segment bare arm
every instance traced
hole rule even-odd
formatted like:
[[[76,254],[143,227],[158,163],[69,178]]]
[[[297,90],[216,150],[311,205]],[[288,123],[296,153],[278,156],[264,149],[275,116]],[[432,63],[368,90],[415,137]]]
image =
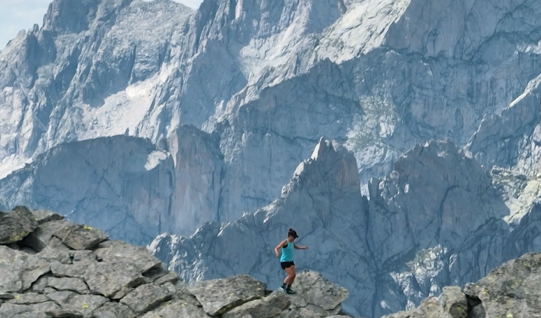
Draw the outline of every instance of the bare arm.
[[[294,248],[297,249],[302,249],[300,250],[304,249],[308,249],[308,246],[302,246],[294,245]]]
[[[286,245],[285,240],[282,241],[276,246],[274,250],[275,252],[276,257],[279,257],[279,249],[285,245],[285,243]]]

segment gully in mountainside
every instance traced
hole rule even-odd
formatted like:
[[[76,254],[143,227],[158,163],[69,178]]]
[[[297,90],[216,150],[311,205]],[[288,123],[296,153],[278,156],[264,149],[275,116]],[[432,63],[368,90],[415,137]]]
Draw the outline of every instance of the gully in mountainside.
[[[288,237],[284,240],[279,243],[275,248],[275,253],[276,257],[280,257],[281,267],[287,273],[287,277],[285,278],[281,287],[282,290],[289,294],[295,294],[296,292],[291,289],[291,287],[295,279],[296,275],[296,268],[293,259],[293,255],[294,249],[308,249],[308,246],[299,246],[293,243],[296,238],[298,238],[296,231],[290,228],[288,232]],[[281,257],[278,251],[281,247],[282,249]]]

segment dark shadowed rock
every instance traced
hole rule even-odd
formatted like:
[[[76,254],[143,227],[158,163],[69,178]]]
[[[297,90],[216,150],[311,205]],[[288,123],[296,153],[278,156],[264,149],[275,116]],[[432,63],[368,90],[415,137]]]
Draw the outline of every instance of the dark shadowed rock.
[[[452,318],[468,318],[468,303],[466,297],[459,286],[451,286],[449,287],[444,287],[442,290],[442,294],[444,310],[451,315]]]
[[[54,236],[54,234],[66,228],[71,226],[71,223],[65,220],[54,220],[40,225],[37,229],[28,235],[25,243],[30,246],[37,251],[41,251],[47,247],[59,248],[63,248],[65,250],[69,249],[62,242],[58,237]]]
[[[45,313],[48,317],[55,318],[84,318],[84,315],[77,311],[61,310],[50,310],[52,311],[48,311]]]
[[[22,240],[38,226],[38,223],[32,212],[25,207],[18,206],[10,212],[0,212],[0,244],[8,244],[17,242]]]
[[[65,217],[51,211],[38,209],[39,210],[32,210],[32,213],[36,219],[36,220],[40,225],[47,222],[59,220],[63,220],[64,218]]]

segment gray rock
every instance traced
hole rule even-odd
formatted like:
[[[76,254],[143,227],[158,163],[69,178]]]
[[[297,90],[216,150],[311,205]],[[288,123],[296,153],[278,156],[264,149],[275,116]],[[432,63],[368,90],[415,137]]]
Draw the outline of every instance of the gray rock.
[[[50,264],[44,260],[34,255],[29,255],[21,251],[13,250],[0,245],[0,270],[3,274],[0,277],[0,293],[11,292],[20,292],[29,289],[35,281],[36,281],[43,275],[50,271]]]
[[[468,318],[468,303],[466,297],[459,286],[453,286],[451,287],[442,287],[442,297],[444,310],[449,313],[452,318]]]
[[[51,211],[38,209],[39,210],[33,210],[31,211],[39,225],[49,222],[54,221],[63,220],[65,216],[61,216],[61,215]]]
[[[113,295],[109,296],[109,298],[115,300],[119,300],[123,298],[129,293],[134,290],[134,288],[129,286],[123,286],[120,290],[114,293]]]
[[[61,239],[64,244],[73,249],[78,250],[90,250],[98,246],[102,242],[108,239],[108,236],[100,230],[96,228],[91,227],[84,225],[73,225],[65,227],[58,231],[53,234]]]
[[[26,305],[44,303],[50,301],[50,299],[44,295],[43,294],[33,293],[24,293],[22,294],[15,294],[13,295],[13,299],[7,301],[6,303]]]
[[[97,262],[97,255],[91,251],[87,250],[80,250],[78,251],[70,251],[69,253],[72,263],[76,264],[77,263],[93,263]]]
[[[0,296],[0,300],[10,300],[15,298],[15,294],[11,293],[1,293]]]
[[[298,293],[290,296],[292,307],[298,310],[304,307],[308,307],[317,312],[317,311],[322,312],[325,316],[329,315],[338,314],[341,310],[340,306],[349,296],[349,291],[342,287],[329,281],[319,273],[311,271],[304,271],[297,274],[295,281],[295,289]]]
[[[144,282],[144,280],[139,270],[132,263],[121,263],[107,264],[100,263],[96,264],[93,264],[86,269],[84,276],[84,278],[92,293],[98,293],[108,298],[125,287],[134,287]]]
[[[220,315],[228,310],[247,302],[258,299],[263,298],[265,294],[266,286],[264,283],[258,281],[247,275],[236,275],[236,276],[224,279],[216,279],[199,282],[187,287],[190,293],[194,295],[201,304],[205,312],[212,316]]]
[[[25,207],[18,206],[10,212],[6,213],[0,211],[0,243],[5,245],[21,241],[39,225],[32,213]]]
[[[174,285],[174,287],[176,291],[175,295],[173,296],[175,300],[178,300],[182,302],[182,303],[186,303],[197,307],[202,307],[201,303],[200,303],[194,295],[190,293],[188,289],[188,285],[181,281],[177,281]]]
[[[42,318],[46,318],[45,314],[46,312],[60,309],[58,305],[51,301],[35,304],[23,304],[25,305],[17,304],[9,304],[5,303],[0,306],[0,317],[17,317]]]
[[[51,263],[53,263],[57,262],[63,264],[72,264],[73,260],[70,254],[71,251],[63,249],[52,248],[52,247],[47,246],[37,254],[40,258],[45,260]],[[35,231],[39,231],[39,229]],[[33,232],[31,235],[34,234]]]
[[[93,311],[100,307],[109,300],[99,295],[80,295],[76,293],[68,291],[60,291],[56,292],[47,294],[47,298],[48,297],[53,300],[60,305],[62,310],[65,310],[71,312],[78,312],[82,314],[86,317],[91,315]]]
[[[59,310],[50,310],[52,311],[48,311],[45,313],[48,317],[57,318],[84,318],[84,315],[77,311]]]
[[[273,295],[260,299],[248,302],[243,304],[228,311],[221,315],[221,317],[226,318],[242,318],[246,317],[259,318],[270,318],[275,317],[281,314],[284,310],[288,308],[291,303],[287,296],[282,294],[273,294]]]
[[[49,288],[47,284],[48,284],[49,275],[45,275],[41,277],[37,280],[37,281],[33,283],[31,287],[31,291],[37,293],[44,293],[44,290]]]
[[[95,318],[133,318],[137,316],[126,306],[122,304],[114,302],[108,302],[99,308],[94,311],[93,316]]]
[[[167,318],[188,317],[193,318],[208,318],[209,316],[204,312],[202,308],[193,305],[182,301],[176,300],[178,301],[172,301],[165,304],[159,308],[153,311],[143,315],[141,318],[152,318],[156,317]]]
[[[99,245],[99,247],[94,252],[98,259],[105,263],[110,263],[127,262],[133,264],[141,273],[145,273],[161,264],[162,263],[144,247],[140,246],[135,246],[119,241],[106,241]]]
[[[47,280],[47,286],[55,289],[61,291],[71,291],[76,292],[80,294],[86,294],[90,293],[90,292],[84,280],[78,278],[62,277],[64,278],[50,277]]]
[[[170,283],[174,284],[175,283],[179,280],[178,274],[177,274],[174,272],[168,272],[168,273],[162,276],[161,276],[154,281],[154,284],[159,285]]]
[[[54,248],[61,248],[65,245],[57,237],[53,237],[55,233],[60,231],[65,228],[70,226],[71,223],[65,220],[54,220],[40,225],[36,230],[29,234],[26,240],[26,244],[27,244],[37,251],[41,251],[48,246]],[[66,247],[63,249],[67,250],[70,249]]]
[[[0,316],[5,317],[91,317],[95,318],[176,317],[207,317],[211,315],[222,315],[226,317],[326,317],[340,307],[336,302],[346,298],[348,292],[334,285],[316,273],[308,272],[299,274],[298,285],[304,296],[287,295],[278,293],[268,294],[265,284],[247,275],[238,275],[233,277],[199,282],[195,284],[186,284],[179,279],[176,273],[165,270],[164,266],[143,247],[137,247],[118,241],[98,242],[87,232],[77,234],[84,226],[76,225],[64,220],[53,220],[42,223],[35,231],[39,231],[43,242],[49,242],[39,253],[29,254],[20,249],[13,249],[5,245],[0,245]],[[51,247],[56,242],[45,238],[53,232],[72,247],[90,248],[98,243],[95,250],[68,250]],[[86,244],[88,236],[94,243]]]
[[[414,310],[407,312],[400,312],[395,314],[383,316],[382,318],[451,318],[451,316],[443,310],[436,298],[429,298],[422,301],[418,308]]]
[[[481,279],[477,283],[467,285],[464,291],[467,297],[482,301],[478,306],[482,306],[486,317],[518,317],[522,316],[527,317],[538,317],[540,312],[540,306],[541,292],[539,288],[541,281],[541,276],[538,270],[541,265],[541,254],[537,253],[528,253],[517,259],[508,262],[490,272],[487,276]],[[474,318],[482,317],[476,315]]]
[[[137,314],[141,315],[159,306],[159,305],[172,299],[172,293],[166,289],[162,287],[151,284],[146,284],[140,286],[136,288],[132,291],[127,294],[120,302],[128,307]]]
[[[99,294],[107,297],[111,297],[125,287],[135,287],[145,282],[145,280],[138,269],[133,264],[119,262],[121,263],[80,263],[72,265],[68,264],[52,263],[51,270],[54,275],[58,277],[65,277],[80,278],[84,280],[90,289],[91,293]]]

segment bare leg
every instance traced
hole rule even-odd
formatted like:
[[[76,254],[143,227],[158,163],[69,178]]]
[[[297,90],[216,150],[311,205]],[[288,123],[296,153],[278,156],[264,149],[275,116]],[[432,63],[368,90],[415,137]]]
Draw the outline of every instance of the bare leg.
[[[294,281],[296,276],[296,272],[295,265],[293,265],[288,268],[285,269],[285,270],[288,275],[284,281],[287,285],[292,285]]]

